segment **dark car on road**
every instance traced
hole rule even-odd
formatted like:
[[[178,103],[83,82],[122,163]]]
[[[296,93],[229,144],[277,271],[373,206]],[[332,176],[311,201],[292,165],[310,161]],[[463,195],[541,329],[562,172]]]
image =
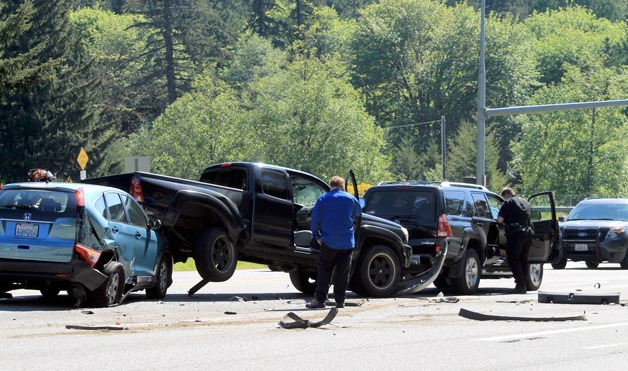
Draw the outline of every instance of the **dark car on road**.
[[[560,231],[560,244],[559,258],[551,265],[556,269],[564,269],[568,259],[574,261],[584,261],[589,268],[597,268],[600,262],[620,263],[622,269],[628,269],[628,198],[590,198],[579,202],[569,214],[565,220],[561,220]]]
[[[412,248],[412,259],[409,271],[415,274],[432,269],[435,264],[434,255],[446,246],[446,258],[433,282],[438,288],[451,289],[462,294],[471,294],[476,292],[481,278],[492,278],[513,277],[505,257],[505,232],[496,221],[503,199],[483,186],[463,183],[415,181],[388,182],[369,188],[364,195],[365,204],[364,213],[388,219],[405,227],[410,235],[408,243]],[[529,200],[532,207],[532,222],[535,229],[535,237],[530,251],[528,268],[525,273],[527,290],[534,291],[540,287],[543,277],[543,264],[554,259],[558,236],[558,228],[552,192],[545,192],[531,196]]]
[[[160,221],[148,218],[138,203],[126,192],[114,188],[78,183],[33,182],[4,185],[0,191],[0,294],[7,297],[9,291],[17,289],[39,290],[44,297],[54,297],[63,289],[74,298],[76,308],[88,302],[96,306],[107,306],[120,303],[125,294],[144,289],[148,298],[163,298],[171,282],[172,268],[172,258],[167,250],[165,240],[154,230],[159,227]]]

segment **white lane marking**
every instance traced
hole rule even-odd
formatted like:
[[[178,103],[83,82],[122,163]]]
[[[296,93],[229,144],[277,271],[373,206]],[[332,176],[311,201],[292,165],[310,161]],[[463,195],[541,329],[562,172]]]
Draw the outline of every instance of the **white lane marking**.
[[[582,349],[593,349],[591,350],[597,349],[610,348],[614,347],[618,347],[628,345],[628,343],[615,343],[613,344],[609,344],[593,346],[582,347]]]
[[[554,330],[537,332],[525,334],[520,334],[508,335],[474,339],[480,341],[500,341],[520,339],[537,337],[547,335],[576,332],[593,330],[598,329],[618,327],[624,326],[628,326],[628,322],[620,322],[618,323],[608,324],[604,325],[588,326],[565,329]]]

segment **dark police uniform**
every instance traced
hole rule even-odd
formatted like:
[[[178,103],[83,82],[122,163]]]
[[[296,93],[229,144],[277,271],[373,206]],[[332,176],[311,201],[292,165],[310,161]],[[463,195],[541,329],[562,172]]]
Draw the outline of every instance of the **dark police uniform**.
[[[515,195],[509,198],[501,207],[498,216],[503,218],[506,230],[507,246],[506,252],[508,262],[513,274],[516,284],[515,291],[518,293],[526,293],[525,272],[528,262],[528,254],[532,241],[532,225],[530,221],[531,211],[530,205],[527,200]]]

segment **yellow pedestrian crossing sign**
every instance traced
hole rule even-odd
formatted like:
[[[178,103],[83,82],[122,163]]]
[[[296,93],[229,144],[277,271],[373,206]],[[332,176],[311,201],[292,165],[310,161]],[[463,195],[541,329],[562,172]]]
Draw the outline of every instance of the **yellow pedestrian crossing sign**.
[[[77,161],[80,166],[83,171],[88,161],[88,156],[84,148],[81,148],[80,152],[77,158]]]

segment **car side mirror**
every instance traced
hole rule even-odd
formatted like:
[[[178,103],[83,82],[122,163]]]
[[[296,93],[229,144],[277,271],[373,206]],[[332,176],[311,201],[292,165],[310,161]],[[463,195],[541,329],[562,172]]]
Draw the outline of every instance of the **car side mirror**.
[[[559,222],[563,222],[565,221],[565,217],[563,216],[559,216],[558,219]]]
[[[365,205],[365,200],[363,198],[359,198],[359,202],[361,206],[362,209],[364,209]]]
[[[153,230],[157,230],[157,229],[161,228],[162,224],[160,220],[156,218],[152,217],[149,217],[148,227]]]

